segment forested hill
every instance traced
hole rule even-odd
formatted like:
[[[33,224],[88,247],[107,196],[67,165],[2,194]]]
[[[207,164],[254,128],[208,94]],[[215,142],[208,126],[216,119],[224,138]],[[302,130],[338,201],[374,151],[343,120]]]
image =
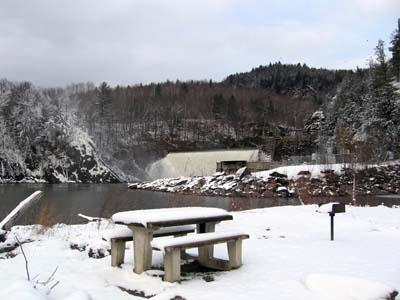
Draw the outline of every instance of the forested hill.
[[[77,171],[87,159],[80,158],[70,145],[79,136],[80,141],[86,140],[85,145],[93,153],[90,168],[94,166],[105,167],[104,163],[135,177],[146,178],[145,170],[148,164],[171,151],[233,148],[266,147],[271,138],[285,134],[285,128],[303,128],[306,120],[319,108],[320,104],[340,83],[341,77],[334,71],[312,69],[304,65],[283,65],[278,63],[259,68],[260,79],[269,80],[267,74],[275,74],[269,88],[265,85],[228,83],[228,79],[222,82],[202,81],[169,81],[156,84],[110,87],[105,81],[97,87],[92,84],[78,84],[62,89],[40,89],[29,83],[13,83],[6,80],[1,81],[0,121],[3,125],[2,139],[3,143],[0,153],[1,177],[6,180],[33,178],[54,182],[66,180],[88,182],[110,181],[110,174],[91,176],[90,172],[85,175]],[[301,154],[304,149],[309,154],[313,146],[307,148],[300,147],[293,154]],[[227,77],[234,78],[249,77],[244,73]],[[277,85],[282,87],[278,94]],[[284,90],[297,92],[290,93]]]
[[[110,164],[117,164],[122,170],[145,169],[148,164],[172,151],[183,151],[259,147],[271,154],[271,139],[287,134],[287,131],[302,130],[310,117],[334,93],[343,79],[345,71],[334,71],[310,68],[305,65],[284,65],[278,63],[258,68],[259,75],[254,82],[262,82],[263,86],[249,81],[242,82],[241,78],[248,78],[257,71],[230,76],[222,82],[204,81],[170,81],[145,85],[119,86],[113,88],[104,82],[97,88],[86,88],[77,95],[79,103],[78,118],[84,122],[100,148],[107,148],[111,159],[119,157]],[[310,155],[315,147],[310,137],[302,137],[308,145],[295,145],[279,152],[279,156],[293,155]]]
[[[278,94],[291,94],[300,97],[308,94],[312,96],[319,97],[318,101],[322,102],[324,96],[328,94],[335,94],[337,87],[343,80],[345,76],[352,73],[352,71],[346,70],[331,70],[320,68],[311,68],[304,64],[283,64],[279,62],[266,66],[260,66],[251,70],[250,72],[238,73],[228,76],[223,82],[224,84],[239,87],[245,87],[258,88],[272,91]]]

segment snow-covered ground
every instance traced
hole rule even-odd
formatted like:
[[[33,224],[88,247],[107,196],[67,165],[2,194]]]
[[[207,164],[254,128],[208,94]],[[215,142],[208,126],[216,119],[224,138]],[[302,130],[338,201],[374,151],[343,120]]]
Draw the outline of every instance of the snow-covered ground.
[[[72,300],[141,299],[122,291],[119,287],[142,292],[148,296],[155,295],[153,299],[171,299],[178,295],[189,300],[218,299],[328,300],[380,299],[394,289],[400,290],[400,208],[376,207],[346,207],[348,212],[335,216],[335,241],[329,241],[329,215],[317,212],[315,205],[267,208],[233,213],[233,221],[226,221],[217,225],[216,231],[226,230],[241,231],[250,234],[250,239],[243,241],[243,266],[236,270],[209,274],[215,279],[207,283],[203,278],[205,274],[194,274],[180,284],[163,282],[159,277],[151,276],[161,271],[149,271],[140,275],[132,273],[133,263],[132,246],[129,242],[124,265],[120,268],[110,267],[110,256],[100,259],[88,258],[89,245],[99,248],[108,246],[101,239],[102,232],[114,226],[104,221],[99,227],[95,222],[84,225],[59,225],[45,234],[37,234],[32,226],[14,227],[13,231],[23,240],[29,237],[35,241],[22,245],[29,262],[30,277],[39,276],[32,281],[46,281],[58,265],[53,282],[60,281],[46,297],[48,288],[26,281],[25,262],[18,248],[14,252],[18,254],[15,258],[0,259],[0,288],[2,296],[14,300],[30,299]],[[225,245],[217,245],[215,252],[217,257],[227,258]],[[153,266],[162,265],[162,253],[154,251]],[[71,250],[70,243],[88,245],[85,251]]]
[[[378,167],[382,166],[399,164],[400,162],[399,160],[395,160],[377,165],[373,164],[353,164],[355,165],[339,163],[341,164],[314,164],[308,165],[308,164],[288,166],[284,166],[269,170],[252,173],[255,177],[269,177],[271,173],[276,172],[287,175],[289,179],[297,179],[300,171],[306,171],[310,172],[311,177],[315,178],[322,177],[324,171],[331,170],[338,174],[342,174],[345,168],[353,168],[357,170],[360,170],[372,167]]]

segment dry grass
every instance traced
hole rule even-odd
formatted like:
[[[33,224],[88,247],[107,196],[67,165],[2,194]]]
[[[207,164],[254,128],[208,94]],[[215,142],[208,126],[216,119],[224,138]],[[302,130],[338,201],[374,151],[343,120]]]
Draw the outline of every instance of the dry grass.
[[[58,223],[58,219],[54,206],[48,203],[49,202],[44,202],[40,208],[39,211],[36,216],[35,220],[35,224],[40,224],[41,226],[37,229],[37,233],[42,234],[46,232],[52,227],[56,224]]]
[[[302,204],[310,204],[314,203],[314,200],[312,196],[311,189],[311,181],[309,176],[302,176],[300,177],[299,177],[295,184],[297,193],[300,200]]]

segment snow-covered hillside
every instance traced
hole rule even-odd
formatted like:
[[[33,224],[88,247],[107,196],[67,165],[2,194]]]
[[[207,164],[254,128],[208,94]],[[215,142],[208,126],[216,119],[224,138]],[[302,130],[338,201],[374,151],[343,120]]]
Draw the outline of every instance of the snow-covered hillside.
[[[72,95],[66,90],[48,90],[36,88],[28,83],[14,83],[4,80],[0,80],[0,182],[48,182],[52,183],[69,182],[97,183],[104,182],[119,182],[118,177],[102,160],[96,149],[95,144],[89,136],[82,128],[77,120],[77,109],[72,101]]]
[[[74,300],[143,299],[128,292],[158,300],[181,299],[174,296],[180,296],[187,300],[222,299],[253,300],[257,299],[302,300],[375,300],[382,299],[394,290],[400,290],[400,243],[400,208],[376,207],[346,207],[346,213],[337,215],[335,219],[335,241],[329,241],[329,215],[316,212],[317,207],[313,205],[280,207],[253,210],[233,213],[233,220],[220,223],[216,226],[216,231],[231,230],[243,231],[250,234],[250,239],[243,241],[243,266],[239,269],[226,272],[186,273],[182,283],[168,283],[161,280],[162,256],[160,252],[153,252],[153,269],[140,275],[132,273],[133,265],[132,244],[128,243],[122,268],[110,267],[110,256],[100,259],[88,258],[89,249],[105,249],[109,246],[101,239],[102,233],[114,226],[106,222],[83,225],[58,225],[41,235],[35,226],[14,227],[7,241],[13,243],[15,234],[22,240],[30,239],[34,241],[22,245],[29,263],[31,282],[27,282],[23,255],[18,248],[7,254],[0,254],[0,280],[1,293],[14,300],[31,299],[40,300]],[[50,290],[38,282],[46,281],[57,266],[57,271],[50,286],[59,281],[50,294],[45,295]],[[227,258],[225,245],[220,245],[215,248],[216,257]],[[82,252],[70,248],[71,244],[81,247]],[[195,255],[196,250],[188,250]]]
[[[15,182],[38,182],[61,183],[69,182],[84,183],[111,183],[120,181],[119,177],[104,163],[97,153],[95,146],[88,134],[78,127],[70,129],[70,135],[63,147],[55,151],[47,151],[47,155],[40,156],[40,160],[33,163],[27,163],[21,158],[14,160],[0,157],[0,183]]]

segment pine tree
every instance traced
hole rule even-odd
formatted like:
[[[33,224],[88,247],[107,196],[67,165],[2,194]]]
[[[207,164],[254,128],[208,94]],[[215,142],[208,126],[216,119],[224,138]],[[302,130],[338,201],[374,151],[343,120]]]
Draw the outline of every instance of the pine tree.
[[[158,97],[162,96],[162,88],[161,84],[157,84],[155,87],[154,94],[157,98]]]
[[[388,79],[388,64],[386,60],[385,48],[384,41],[379,39],[378,44],[375,48],[376,63],[372,65],[374,73],[373,79],[374,81],[374,86],[375,88],[379,88],[386,84],[386,83]]]
[[[110,87],[106,82],[102,82],[99,87],[97,93],[97,105],[98,123],[100,127],[99,138],[100,139],[99,144],[102,145],[104,125],[107,125],[108,133],[106,136],[109,137],[111,132],[112,116],[111,110],[112,98],[112,91]]]
[[[222,118],[222,115],[224,103],[224,98],[222,94],[215,94],[213,98],[212,113],[213,111],[214,117],[217,120]]]
[[[233,124],[237,124],[237,121],[238,123],[240,117],[239,115],[236,98],[232,95],[228,100],[227,113],[227,117],[229,121]]]
[[[388,64],[386,60],[386,56],[384,46],[384,42],[380,39],[377,46],[375,50],[377,64],[372,64],[372,81],[371,94],[374,99],[375,97],[376,109],[377,117],[383,120],[386,122],[392,120],[392,115],[394,108],[394,91],[388,71]]]
[[[397,79],[395,80],[400,81],[400,17],[398,20],[398,29],[393,32],[391,42],[391,47],[388,49],[391,51],[392,55],[391,65],[392,75]]]

